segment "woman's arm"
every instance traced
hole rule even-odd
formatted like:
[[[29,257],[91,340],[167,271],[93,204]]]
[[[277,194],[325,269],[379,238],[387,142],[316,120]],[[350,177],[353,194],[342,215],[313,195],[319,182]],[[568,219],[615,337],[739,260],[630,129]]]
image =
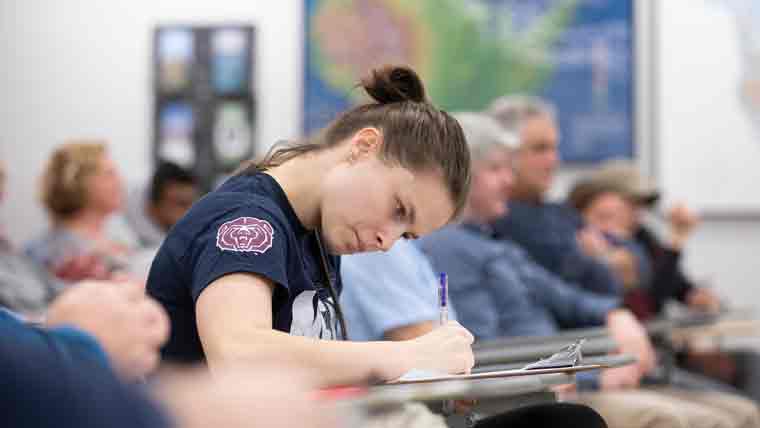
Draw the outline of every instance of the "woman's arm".
[[[209,367],[213,369],[231,365],[279,361],[285,364],[300,364],[315,368],[324,377],[320,380],[326,385],[358,383],[373,378],[388,380],[396,379],[412,368],[437,370],[449,373],[460,373],[469,371],[474,362],[471,349],[472,335],[456,323],[452,323],[415,340],[396,342],[351,342],[329,341],[289,335],[272,329],[272,309],[271,304],[274,284],[260,275],[245,273],[237,273],[224,276],[211,283],[198,298],[196,305],[196,314],[199,334]]]

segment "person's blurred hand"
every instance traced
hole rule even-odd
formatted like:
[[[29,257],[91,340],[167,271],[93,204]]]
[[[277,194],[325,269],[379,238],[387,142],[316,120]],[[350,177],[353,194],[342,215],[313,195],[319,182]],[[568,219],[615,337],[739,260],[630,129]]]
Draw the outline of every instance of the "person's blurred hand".
[[[636,256],[627,249],[623,247],[616,247],[606,254],[605,260],[617,276],[623,283],[627,291],[628,290],[639,285],[640,280],[639,276],[638,263]]]
[[[600,386],[601,390],[605,391],[623,389],[635,388],[639,386],[641,377],[642,377],[641,373],[635,364],[631,364],[631,365],[602,370],[600,377]]]
[[[85,280],[104,280],[109,279],[110,273],[105,263],[99,256],[94,253],[73,255],[65,258],[53,268],[53,275],[59,279],[66,281],[73,282]]]
[[[555,393],[558,401],[566,401],[571,399],[577,395],[577,385],[574,383],[567,383],[569,384],[564,384],[553,386],[549,388],[553,393]]]
[[[168,410],[177,428],[238,427],[264,426],[273,428],[288,427],[333,428],[343,426],[332,401],[316,399],[317,376],[312,376],[307,369],[271,363],[262,365],[215,370],[213,374],[204,369],[183,369],[160,377],[153,394]]]
[[[693,309],[712,313],[716,313],[720,311],[721,305],[720,299],[708,288],[694,288],[686,295],[686,302],[689,307]]]
[[[688,238],[699,223],[700,221],[699,217],[693,212],[683,203],[679,203],[672,207],[667,216],[671,229],[671,245],[677,249],[682,248]]]
[[[584,253],[590,257],[603,258],[611,251],[612,247],[601,233],[588,225],[581,230],[577,232],[576,237],[579,246]]]
[[[637,363],[632,367],[637,367],[641,375],[648,373],[655,368],[656,362],[656,356],[652,345],[644,328],[631,312],[625,309],[618,309],[610,312],[607,317],[607,327],[612,337],[618,345],[620,353],[631,354],[637,358]]]
[[[48,311],[46,322],[47,326],[72,325],[94,336],[106,352],[118,373],[128,379],[138,378],[152,371],[159,363],[159,348],[168,340],[169,330],[169,320],[163,308],[152,299],[146,296],[143,288],[135,284],[93,281],[85,281],[69,288],[52,303]]]
[[[637,363],[615,368],[603,370],[600,377],[600,386],[602,390],[610,390],[632,388],[638,387],[644,374],[651,372],[656,366],[656,357],[654,349],[643,326],[628,309],[616,309],[607,314],[607,327],[610,334],[618,345],[618,352],[632,355],[637,359]]]

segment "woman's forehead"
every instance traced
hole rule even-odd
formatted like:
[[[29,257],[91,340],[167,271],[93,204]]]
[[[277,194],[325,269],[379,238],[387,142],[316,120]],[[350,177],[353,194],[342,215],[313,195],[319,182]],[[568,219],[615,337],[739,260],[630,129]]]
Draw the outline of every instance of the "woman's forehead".
[[[414,233],[418,235],[426,234],[445,225],[451,217],[454,208],[450,193],[446,187],[441,173],[436,171],[428,171],[411,174],[405,184],[400,187],[400,193],[405,203],[410,204],[415,213]]]

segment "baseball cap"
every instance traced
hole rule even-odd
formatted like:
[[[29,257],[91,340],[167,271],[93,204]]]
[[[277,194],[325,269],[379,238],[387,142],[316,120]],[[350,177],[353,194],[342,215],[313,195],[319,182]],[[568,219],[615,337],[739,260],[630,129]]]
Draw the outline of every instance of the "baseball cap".
[[[644,205],[653,205],[660,197],[660,192],[652,181],[641,174],[635,164],[629,160],[615,159],[604,163],[590,175],[588,181],[596,186],[616,189],[628,197]]]

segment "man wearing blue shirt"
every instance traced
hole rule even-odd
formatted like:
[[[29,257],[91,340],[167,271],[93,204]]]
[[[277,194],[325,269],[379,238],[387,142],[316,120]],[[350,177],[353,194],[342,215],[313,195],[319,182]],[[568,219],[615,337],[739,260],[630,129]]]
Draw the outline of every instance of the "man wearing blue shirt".
[[[401,239],[387,252],[377,252],[356,254],[342,257],[341,274],[345,283],[357,285],[345,287],[341,297],[349,332],[349,339],[359,341],[386,340],[406,340],[420,336],[432,330],[439,315],[437,304],[437,280],[432,267],[426,256],[411,241]],[[457,319],[452,305],[449,309],[449,320]]]
[[[518,244],[537,262],[545,268],[566,280],[575,283],[584,288],[598,293],[619,295],[622,289],[621,281],[610,267],[610,263],[618,263],[617,258],[605,262],[584,252],[581,243],[594,240],[594,231],[584,228],[581,220],[577,213],[563,204],[549,203],[546,199],[559,166],[559,133],[556,122],[556,113],[553,107],[541,99],[525,96],[507,96],[494,100],[487,113],[497,120],[505,130],[519,136],[519,145],[514,154],[514,184],[511,189],[509,215],[502,216],[493,222],[493,231],[497,237],[509,239]]]

